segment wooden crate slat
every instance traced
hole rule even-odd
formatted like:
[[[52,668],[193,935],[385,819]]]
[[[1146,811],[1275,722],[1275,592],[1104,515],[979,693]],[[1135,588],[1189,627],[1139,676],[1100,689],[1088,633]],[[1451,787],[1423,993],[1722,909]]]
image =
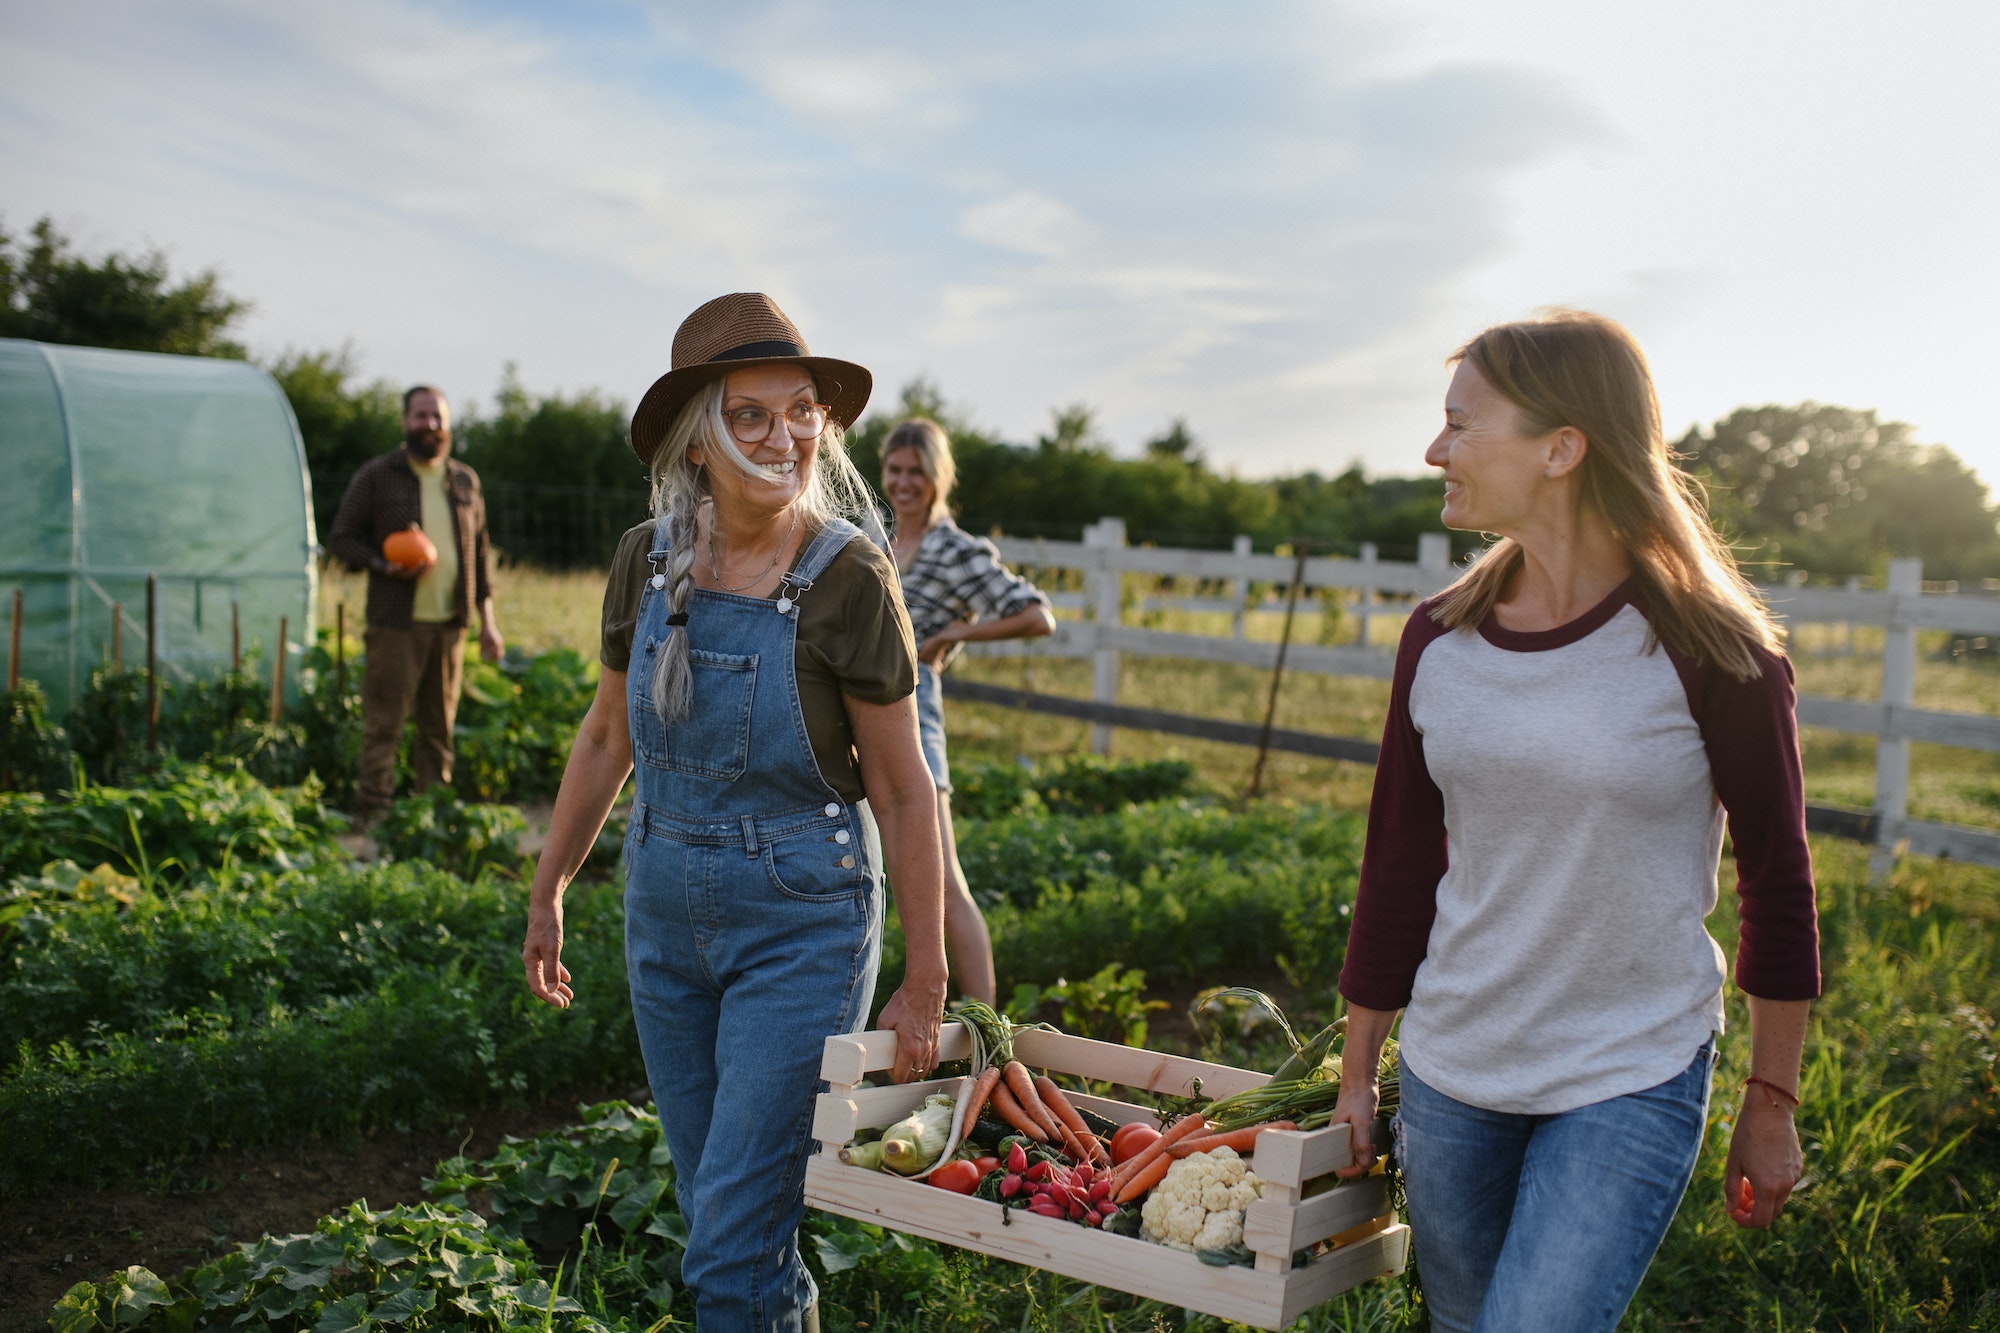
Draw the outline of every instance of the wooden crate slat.
[[[1294,1270],[1288,1279],[1276,1327],[1283,1328],[1315,1306],[1366,1281],[1402,1272],[1407,1262],[1410,1233],[1408,1226],[1396,1222],[1377,1235],[1335,1250],[1318,1258],[1304,1270]]]
[[[1319,1195],[1291,1204],[1261,1199],[1247,1206],[1244,1227],[1245,1245],[1254,1250],[1288,1255],[1315,1242],[1331,1237],[1389,1211],[1387,1179],[1378,1176],[1361,1178]]]
[[[852,1034],[838,1034],[827,1037],[823,1053],[821,1077],[829,1083],[850,1085],[858,1083],[869,1074],[891,1069],[896,1051],[896,1034],[889,1030],[870,1030]],[[938,1059],[942,1061],[969,1058],[970,1040],[963,1026],[955,1021],[947,1021],[940,1030]]]
[[[1349,1165],[1353,1158],[1348,1144],[1349,1126],[1344,1123],[1310,1131],[1269,1130],[1257,1135],[1251,1170],[1266,1182],[1297,1189],[1306,1181]]]
[[[1268,1083],[1268,1075],[1152,1051],[1051,1032],[1030,1030],[1019,1033],[1014,1040],[1015,1053],[1022,1063],[1173,1096],[1193,1096],[1193,1080],[1201,1079],[1201,1095],[1218,1099]]]
[[[1080,1092],[1065,1090],[1065,1097],[1080,1110],[1087,1110],[1117,1124],[1140,1123],[1155,1127],[1159,1126],[1159,1118],[1153,1111],[1121,1101]]]
[[[945,1078],[900,1085],[854,1089],[848,1092],[820,1094],[816,1100],[813,1138],[845,1144],[862,1128],[887,1127],[917,1109],[928,1095],[939,1092],[956,1097],[961,1078]]]

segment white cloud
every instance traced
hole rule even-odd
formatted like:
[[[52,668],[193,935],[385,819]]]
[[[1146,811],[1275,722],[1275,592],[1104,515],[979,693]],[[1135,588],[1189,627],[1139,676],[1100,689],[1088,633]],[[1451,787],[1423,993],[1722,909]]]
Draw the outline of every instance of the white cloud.
[[[960,215],[959,235],[1015,253],[1056,259],[1071,251],[1088,229],[1075,212],[1057,200],[1031,190],[1023,190],[970,207]]]

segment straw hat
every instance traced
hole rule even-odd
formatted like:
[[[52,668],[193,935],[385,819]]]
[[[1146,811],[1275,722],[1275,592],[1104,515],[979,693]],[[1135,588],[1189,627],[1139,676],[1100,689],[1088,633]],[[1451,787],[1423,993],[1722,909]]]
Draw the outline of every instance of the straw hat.
[[[813,375],[820,398],[829,405],[831,417],[844,428],[851,426],[865,408],[872,388],[872,376],[866,368],[850,362],[812,355],[797,328],[770,297],[761,293],[731,293],[700,306],[681,323],[672,343],[671,370],[653,383],[640,402],[631,423],[631,445],[641,461],[650,467],[679,409],[704,385],[735,370],[762,364],[780,363],[801,365]]]

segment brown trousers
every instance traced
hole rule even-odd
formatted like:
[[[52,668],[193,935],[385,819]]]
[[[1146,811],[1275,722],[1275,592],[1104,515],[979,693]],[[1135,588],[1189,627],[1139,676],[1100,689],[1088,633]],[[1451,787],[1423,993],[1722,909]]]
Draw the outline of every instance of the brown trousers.
[[[355,814],[377,815],[393,800],[396,756],[406,720],[414,710],[417,734],[413,755],[417,791],[450,782],[453,770],[452,730],[462,684],[465,629],[456,623],[413,622],[405,626],[368,624],[365,636],[366,661],[362,685],[363,733]]]

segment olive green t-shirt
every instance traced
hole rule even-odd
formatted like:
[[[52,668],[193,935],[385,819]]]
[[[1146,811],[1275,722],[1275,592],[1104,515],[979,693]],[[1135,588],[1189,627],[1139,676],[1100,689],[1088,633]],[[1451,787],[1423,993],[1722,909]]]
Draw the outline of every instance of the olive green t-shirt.
[[[843,693],[873,704],[888,704],[914,693],[916,646],[891,559],[866,538],[849,542],[799,601],[795,669],[804,722],[821,774],[845,801],[858,801],[865,796]],[[653,569],[647,557],[653,548],[655,525],[651,520],[627,531],[621,539],[609,572],[602,613],[600,663],[614,671],[628,671],[641,599]],[[813,533],[800,542],[800,557],[810,545]]]

